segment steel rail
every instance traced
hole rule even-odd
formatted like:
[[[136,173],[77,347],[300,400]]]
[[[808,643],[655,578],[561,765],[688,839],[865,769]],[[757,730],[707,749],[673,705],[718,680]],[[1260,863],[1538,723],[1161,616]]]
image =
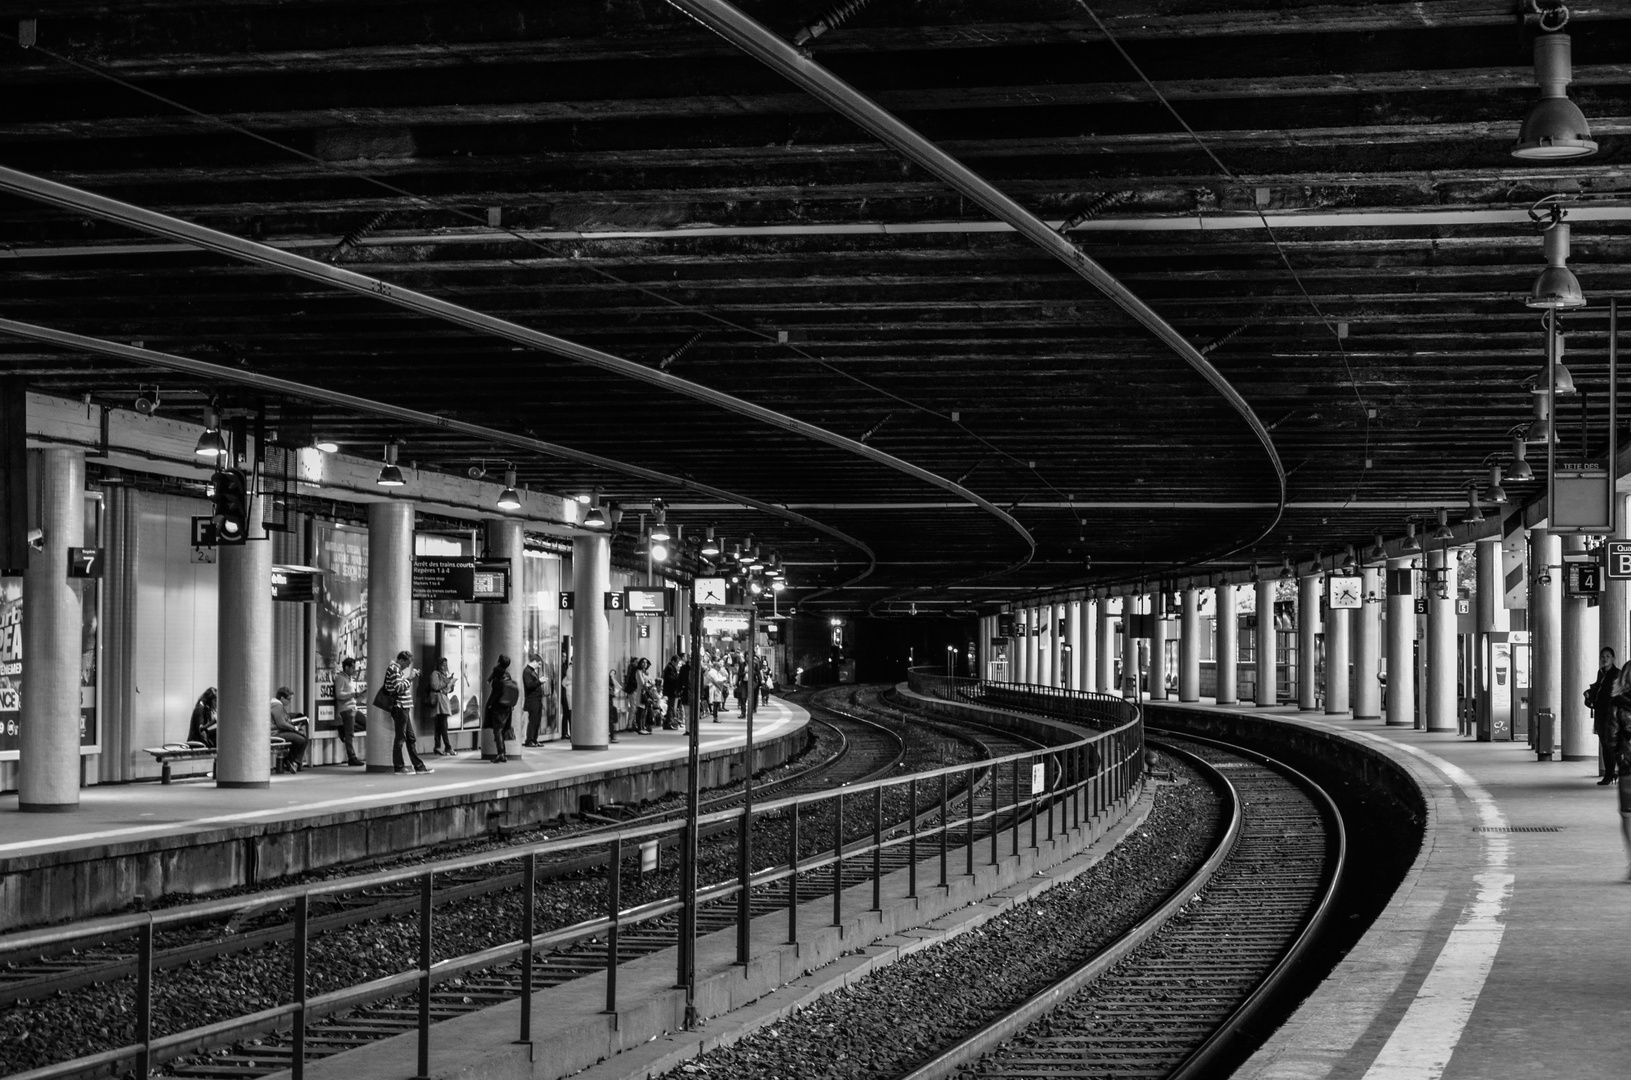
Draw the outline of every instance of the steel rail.
[[[1255,544],[1274,530],[1283,514],[1287,496],[1287,474],[1269,431],[1242,395],[1182,335],[1121,282],[1043,220],[867,96],[725,0],[668,0],[669,3],[801,88],[1013,227],[1019,234],[1075,272],[1167,346],[1212,386],[1242,417],[1266,453],[1279,483],[1278,510],[1263,532],[1233,550]]]
[[[726,393],[610,353],[353,271],[0,165],[0,190],[58,207],[112,221],[148,234],[166,237],[237,260],[270,268],[341,290],[369,297],[488,336],[573,360],[664,389],[858,456],[970,501],[1014,529],[1033,553],[1036,545],[1029,531],[1007,512],[962,485],[867,444]]]
[[[731,499],[747,507],[820,532],[860,550],[869,559],[867,570],[834,589],[855,584],[872,574],[878,561],[869,545],[825,523],[785,507],[729,492],[703,483],[530,437],[375,400],[264,374],[0,317],[0,333],[74,350],[112,357],[140,365],[187,374],[217,382],[236,384],[463,435],[703,494]]]

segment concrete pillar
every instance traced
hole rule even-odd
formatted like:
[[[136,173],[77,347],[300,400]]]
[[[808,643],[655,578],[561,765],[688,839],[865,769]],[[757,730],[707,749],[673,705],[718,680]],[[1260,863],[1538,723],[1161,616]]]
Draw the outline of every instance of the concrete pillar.
[[[1257,582],[1256,589],[1257,620],[1256,639],[1256,702],[1260,707],[1277,705],[1277,655],[1273,605],[1276,593],[1276,582],[1271,579]]]
[[[1318,709],[1318,632],[1320,626],[1320,593],[1322,577],[1316,573],[1299,578],[1297,613],[1298,654],[1296,664],[1299,709],[1303,711]]]
[[[1428,731],[1454,732],[1458,729],[1457,704],[1457,651],[1456,647],[1455,584],[1459,550],[1439,548],[1428,552],[1428,566],[1431,572],[1426,580],[1428,602],[1426,664],[1425,726]]]
[[[1327,609],[1325,617],[1324,710],[1328,716],[1348,713],[1350,705],[1350,637],[1351,609]]]
[[[522,589],[524,533],[522,521],[495,517],[485,522],[488,555],[492,560],[509,562],[511,578],[511,602],[507,604],[484,604],[481,609],[482,641],[482,677],[485,681],[495,668],[500,654],[511,658],[510,672],[519,687],[522,682],[522,670],[526,663],[524,631],[525,621],[525,601]],[[514,738],[506,741],[506,755],[519,755],[525,734],[525,715],[519,703],[513,713]],[[484,756],[490,756],[489,735],[484,732],[482,746]]]
[[[1585,598],[1566,598],[1562,599],[1562,686],[1561,753],[1564,760],[1596,760],[1598,756],[1597,742],[1593,732],[1591,710],[1585,706],[1583,692],[1596,678],[1598,667],[1598,618],[1588,607]],[[1584,535],[1563,536],[1563,553],[1582,554],[1587,549]]]
[[[1476,624],[1479,634],[1508,631],[1510,626],[1509,613],[1503,602],[1505,590],[1502,562],[1501,542],[1498,537],[1476,541],[1475,552],[1476,594],[1475,602]]]
[[[1232,584],[1222,584],[1215,588],[1215,607],[1216,611],[1215,634],[1216,678],[1215,700],[1218,705],[1236,704],[1238,700],[1238,623],[1235,588]]]
[[[1094,689],[1101,693],[1114,693],[1116,689],[1113,681],[1115,657],[1115,640],[1112,599],[1107,596],[1098,601],[1097,658],[1097,677]]]
[[[1123,596],[1123,620],[1122,697],[1132,700],[1140,700],[1143,689],[1139,677],[1137,638],[1131,632],[1131,615],[1141,613],[1142,598],[1131,594]]]
[[[1079,612],[1081,624],[1077,648],[1077,657],[1080,674],[1078,686],[1086,693],[1099,690],[1098,677],[1099,602],[1089,599],[1083,599]]]
[[[271,766],[269,742],[272,690],[272,659],[271,540],[249,540],[243,544],[218,547],[218,619],[217,623],[218,709],[216,784],[223,788],[262,788],[269,785]],[[264,500],[251,497],[246,532],[247,537],[259,536]]]
[[[1361,590],[1365,599],[1362,608],[1350,613],[1352,632],[1352,677],[1351,696],[1353,716],[1357,720],[1376,720],[1381,718],[1380,657],[1382,653],[1382,612],[1385,586],[1382,567],[1365,566],[1361,570]]]
[[[605,750],[609,747],[610,732],[609,723],[610,629],[602,598],[610,586],[610,537],[599,533],[584,533],[573,538],[574,591],[574,661],[572,741],[574,750]]]
[[[412,650],[412,566],[414,550],[414,505],[408,501],[389,501],[368,504],[369,554],[367,612],[368,625],[366,698],[370,700],[382,685],[386,671],[401,650]],[[393,771],[394,728],[390,714],[370,706],[367,710],[366,760],[369,773]],[[476,688],[478,699],[485,705],[485,685]]]
[[[1394,595],[1389,581],[1387,601],[1387,670],[1386,723],[1390,726],[1410,726],[1414,724],[1415,668],[1414,650],[1416,625],[1413,591]],[[1387,568],[1389,578],[1402,571],[1411,571],[1412,558],[1388,559]]]
[[[1531,531],[1531,566],[1536,578],[1532,599],[1531,732],[1541,709],[1551,709],[1555,725],[1561,723],[1563,694],[1561,641],[1562,605],[1561,537],[1549,530],[1536,529]],[[1558,731],[1554,726],[1552,752],[1557,750]]]
[[[27,669],[21,695],[18,769],[19,809],[25,812],[66,812],[79,808],[81,697],[82,609],[79,583],[68,580],[68,548],[84,546],[84,454],[78,449],[54,448],[27,452],[28,466],[37,503],[33,508],[32,526],[43,531],[42,549],[30,551],[23,585],[22,654]]]
[[[1622,579],[1608,579],[1605,574],[1599,607],[1599,648],[1613,648],[1616,664],[1623,666],[1631,654],[1631,642],[1628,638],[1627,605],[1627,582]],[[1615,519],[1614,539],[1622,540],[1631,539],[1631,530],[1628,526],[1628,511],[1631,507],[1631,497],[1616,495],[1614,499]]]
[[[1082,602],[1077,600],[1071,600],[1064,605],[1065,632],[1064,645],[1068,646],[1068,650],[1061,649],[1061,686],[1071,690],[1080,690],[1081,665],[1078,660],[1078,654],[1081,648],[1080,626]]]
[[[1180,656],[1178,677],[1179,689],[1179,701],[1184,702],[1195,702],[1199,700],[1200,627],[1199,604],[1199,590],[1191,586],[1183,590],[1179,631],[1180,635]]]
[[[1167,676],[1166,645],[1168,624],[1166,619],[1167,595],[1164,589],[1158,589],[1151,594],[1151,610],[1155,617],[1150,643],[1149,682],[1149,692],[1151,701],[1167,701]]]

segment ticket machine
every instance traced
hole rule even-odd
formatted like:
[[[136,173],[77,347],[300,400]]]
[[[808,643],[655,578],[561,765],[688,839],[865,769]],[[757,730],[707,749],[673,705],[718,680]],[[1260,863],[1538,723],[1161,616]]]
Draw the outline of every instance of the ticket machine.
[[[1479,652],[1476,676],[1476,737],[1478,741],[1510,741],[1513,737],[1513,718],[1516,678],[1511,632],[1492,631],[1482,634],[1483,646]]]

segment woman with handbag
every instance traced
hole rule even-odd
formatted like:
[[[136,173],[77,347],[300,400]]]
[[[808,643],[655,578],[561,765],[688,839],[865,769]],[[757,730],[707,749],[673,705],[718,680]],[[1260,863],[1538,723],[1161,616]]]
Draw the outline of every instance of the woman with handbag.
[[[484,726],[493,732],[495,747],[494,763],[507,763],[506,742],[514,738],[513,723],[513,710],[520,697],[519,687],[509,672],[511,661],[507,655],[501,653],[488,681],[489,691]]]
[[[434,714],[435,754],[439,756],[454,756],[456,752],[450,740],[449,717],[457,711],[453,703],[452,694],[456,686],[450,671],[448,659],[444,656],[439,659],[436,667],[430,675],[430,701]]]

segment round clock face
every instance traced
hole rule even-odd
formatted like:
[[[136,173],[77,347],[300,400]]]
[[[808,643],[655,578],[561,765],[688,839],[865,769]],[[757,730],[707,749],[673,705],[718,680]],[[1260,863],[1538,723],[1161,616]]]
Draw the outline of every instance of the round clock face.
[[[1357,603],[1359,599],[1360,586],[1358,580],[1338,580],[1333,584],[1332,596],[1333,606],[1345,606]]]

